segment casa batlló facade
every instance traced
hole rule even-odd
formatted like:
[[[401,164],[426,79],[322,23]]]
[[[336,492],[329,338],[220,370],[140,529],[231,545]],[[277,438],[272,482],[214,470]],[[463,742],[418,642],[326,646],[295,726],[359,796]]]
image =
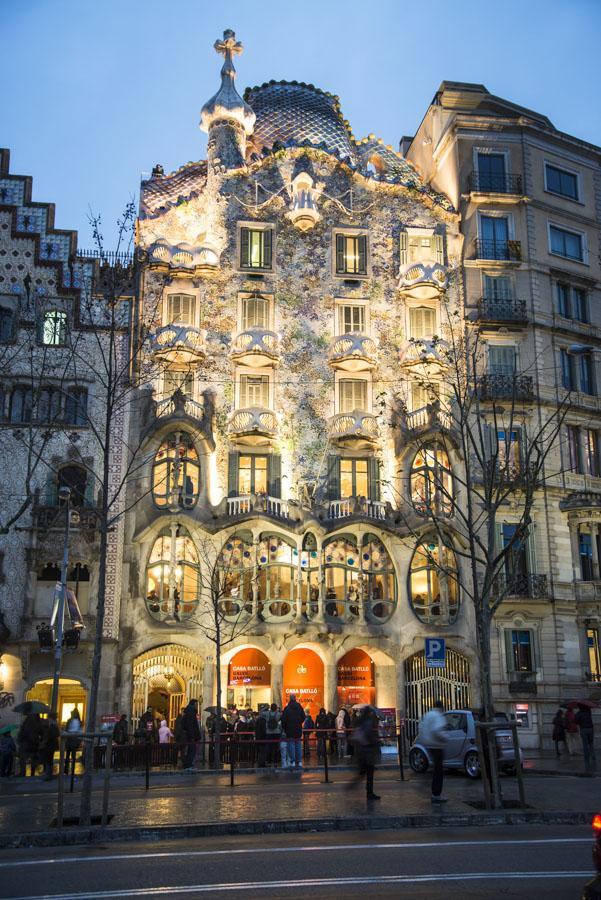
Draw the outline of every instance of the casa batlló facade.
[[[599,332],[599,149],[560,133],[543,117],[493,97],[482,86],[443,83],[416,134],[396,152],[373,136],[355,140],[336,97],[309,84],[273,81],[238,94],[233,60],[243,49],[230,31],[214,46],[223,59],[220,88],[201,110],[201,128],[208,133],[208,158],[166,175],[159,165],[142,184],[136,242],[138,276],[130,327],[149,338],[131,414],[116,428],[141,454],[112,550],[101,712],[126,711],[135,720],[150,703],[172,722],[184,702],[197,696],[205,707],[216,699],[216,649],[206,626],[212,571],[222,573],[216,602],[224,639],[220,662],[224,704],[284,703],[293,690],[312,711],[367,700],[404,716],[411,730],[436,693],[452,708],[479,704],[474,614],[459,586],[461,565],[423,515],[417,531],[400,512],[409,502],[420,516],[433,465],[453,479],[462,459],[438,438],[448,425],[441,405],[446,377],[435,347],[449,317],[472,322],[486,337],[488,377],[526,372],[533,381],[531,415],[558,402],[562,391],[576,391],[553,465],[559,474],[540,490],[515,592],[498,610],[493,629],[493,677],[497,707],[520,720],[523,744],[534,748],[550,738],[550,721],[561,698],[593,694],[600,676],[598,507],[601,490],[595,369]],[[41,559],[34,525],[2,537],[5,573],[1,602],[11,633],[6,642],[4,688],[18,698],[39,688],[48,658],[37,649],[34,628],[48,611],[39,607]],[[63,663],[65,702],[85,704],[89,681],[87,634]],[[446,667],[435,676],[425,667],[424,637],[446,639]],[[439,552],[458,580],[440,578],[428,558]],[[88,552],[90,610],[93,615],[94,539]],[[7,247],[26,246],[15,226],[2,238]],[[9,222],[27,201],[1,206]],[[510,508],[498,538],[513,520]]]

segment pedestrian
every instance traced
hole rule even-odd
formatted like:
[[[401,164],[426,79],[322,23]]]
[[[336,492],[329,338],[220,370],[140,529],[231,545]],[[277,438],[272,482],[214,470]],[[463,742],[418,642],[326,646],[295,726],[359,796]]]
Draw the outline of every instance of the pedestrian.
[[[564,717],[564,724],[568,751],[570,756],[578,755],[579,751],[579,736],[575,713],[572,708],[567,708]]]
[[[191,699],[184,711],[182,722],[182,730],[186,747],[184,762],[184,769],[191,770],[194,765],[197,748],[197,743],[201,737],[201,733],[198,718],[198,701],[195,699]]]
[[[337,743],[338,757],[341,761],[346,754],[347,746],[347,739],[345,709],[341,707],[336,718],[336,733]]]
[[[158,736],[159,744],[169,744],[171,739],[173,737],[173,733],[170,728],[169,728],[165,719],[164,718],[161,722],[158,732]]]
[[[564,749],[568,752],[566,740],[566,734],[564,712],[560,706],[555,715],[552,724],[553,724],[552,739],[555,745],[556,755],[559,759],[560,757],[559,743],[563,743]]]
[[[310,754],[310,740],[315,727],[314,721],[310,713],[310,709],[305,709],[305,718],[303,722],[303,757],[308,758]]]
[[[328,711],[327,715],[328,731],[327,735],[329,742],[329,752],[331,756],[335,755],[336,751],[336,716],[332,712]]]
[[[51,711],[43,724],[42,735],[40,743],[40,750],[41,760],[44,766],[44,780],[49,781],[53,779],[54,758],[55,754],[59,748],[60,732],[57,722],[57,714]]]
[[[269,707],[267,706],[261,709],[255,720],[254,727],[257,756],[257,766],[261,768],[266,767],[268,754],[267,739],[267,717],[269,713]]]
[[[0,736],[0,777],[11,777],[13,773],[14,758],[17,750],[18,749],[10,731]]]
[[[113,729],[113,742],[120,746],[122,746],[128,743],[128,723],[126,715],[123,713]]]
[[[288,738],[285,732],[282,727],[279,740],[280,756],[281,768],[284,770],[289,768],[289,755],[288,748],[289,750]]]
[[[290,768],[294,767],[298,769],[302,768],[302,748],[301,744],[302,732],[302,728],[305,716],[302,706],[297,702],[295,694],[290,694],[290,698],[288,703],[282,713],[282,727],[286,734],[288,739],[288,753]]]
[[[590,774],[594,773],[596,766],[596,760],[594,746],[594,730],[591,709],[585,706],[579,706],[578,711],[575,716],[575,720],[579,729],[582,745],[584,757],[585,771]]]
[[[317,747],[318,759],[318,763],[324,759],[327,750],[326,745],[328,722],[328,717],[325,708],[321,708],[316,718]]]
[[[381,744],[379,732],[379,721],[375,709],[369,705],[365,705],[358,714],[356,726],[351,736],[354,747],[354,759],[357,766],[357,774],[348,784],[348,788],[355,787],[364,776],[366,780],[366,796],[368,801],[381,800],[380,796],[374,793],[374,780],[375,768],[380,760],[381,752],[380,748]]]
[[[142,741],[147,742],[155,742],[157,737],[156,730],[156,722],[152,706],[148,706],[144,714],[140,718],[138,730],[139,735]]]
[[[39,761],[40,745],[42,736],[43,726],[42,722],[38,713],[30,713],[24,720],[20,727],[17,738],[19,750],[20,776],[25,778],[26,774],[27,762],[30,763],[31,776],[34,776]]]
[[[83,729],[80,715],[78,709],[74,707],[68,720],[65,729],[68,734],[65,743],[64,774],[68,774],[69,770],[69,761],[72,760],[72,770],[74,773],[77,752],[81,747],[81,736]]]
[[[442,795],[443,777],[443,764],[444,750],[447,740],[446,727],[447,723],[443,714],[444,706],[441,700],[437,700],[431,710],[423,716],[419,728],[420,739],[427,749],[433,765],[433,773],[431,789],[433,803],[442,803],[447,801]]]
[[[276,766],[278,761],[281,730],[281,715],[276,704],[272,703],[266,718],[266,737],[269,742],[267,758],[269,764]]]

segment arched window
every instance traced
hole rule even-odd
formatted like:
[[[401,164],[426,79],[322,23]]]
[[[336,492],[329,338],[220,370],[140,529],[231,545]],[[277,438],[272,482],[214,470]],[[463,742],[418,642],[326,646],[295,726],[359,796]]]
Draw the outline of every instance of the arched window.
[[[67,314],[63,311],[53,309],[45,312],[43,317],[41,341],[43,345],[52,346],[61,346],[66,344],[67,332]]]
[[[440,543],[436,535],[431,535],[424,538],[416,547],[411,562],[409,576],[409,597],[414,612],[422,623],[444,625],[451,624],[456,620],[459,606],[458,570],[455,554],[451,547]]]
[[[247,538],[235,535],[228,539],[221,550],[216,563],[213,585],[220,612],[229,621],[234,621],[252,614],[253,604],[253,582],[255,559],[255,551],[250,534]]]
[[[200,481],[200,468],[197,454],[191,439],[187,434],[179,431],[169,435],[161,445],[154,459],[152,485],[154,503],[159,507],[177,506],[181,508],[192,508],[198,500]]]
[[[70,501],[70,505],[77,508],[82,507],[86,504],[86,491],[88,478],[86,470],[82,467],[77,465],[65,465],[58,471],[57,480],[57,503],[60,496],[60,491],[62,487],[67,487],[71,490]]]
[[[147,564],[146,595],[147,609],[155,620],[166,622],[178,622],[191,616],[195,611],[198,604],[200,586],[199,582],[200,576],[198,553],[191,538],[184,528],[174,523],[171,527],[162,531],[154,544]]]
[[[340,619],[344,621],[352,621],[358,618],[360,601],[359,564],[360,555],[354,537],[348,537],[331,539],[324,546],[323,554],[324,560],[325,588],[324,609],[327,620],[333,620]]]
[[[265,621],[281,621],[293,618],[294,612],[298,551],[284,539],[274,535],[265,535],[260,541],[258,549],[258,580],[260,608]]]
[[[393,564],[389,554],[381,540],[376,535],[368,534],[363,538],[362,553],[362,586],[366,617],[370,621],[380,622],[385,621],[390,617],[396,605],[396,579]]]
[[[451,470],[447,453],[444,449],[434,444],[430,444],[423,447],[415,454],[411,469],[411,482],[410,487],[412,503],[416,511],[422,514],[433,513],[439,515],[450,515],[453,507],[453,488]]]
[[[314,534],[308,532],[303,539],[301,555],[301,603],[302,613],[309,619],[313,618],[318,614],[319,598],[319,563],[316,538]]]

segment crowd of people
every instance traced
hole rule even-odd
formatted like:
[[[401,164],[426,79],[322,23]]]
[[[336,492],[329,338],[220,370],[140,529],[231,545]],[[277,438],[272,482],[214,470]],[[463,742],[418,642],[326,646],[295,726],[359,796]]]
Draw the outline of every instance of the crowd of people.
[[[41,767],[45,781],[54,777],[54,758],[59,749],[60,731],[56,713],[51,712],[43,719],[39,713],[33,712],[26,716],[19,728],[16,742],[10,731],[0,736],[0,777],[9,777],[15,773],[24,778],[28,769],[33,777]],[[64,766],[67,773],[70,760],[75,760],[75,755],[81,746],[82,724],[79,711],[74,707],[64,729],[68,734],[65,743],[65,753]]]

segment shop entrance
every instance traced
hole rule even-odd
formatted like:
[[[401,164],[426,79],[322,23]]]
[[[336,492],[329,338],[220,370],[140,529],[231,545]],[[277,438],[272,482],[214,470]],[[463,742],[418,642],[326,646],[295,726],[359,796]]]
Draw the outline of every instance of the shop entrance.
[[[324,706],[324,665],[318,654],[307,648],[298,648],[289,652],[284,663],[283,672],[283,698],[284,706],[288,702],[290,694],[294,693],[298,702],[302,705],[304,709],[309,709],[313,718],[319,713],[320,708]]]
[[[62,724],[66,723],[70,716],[73,709],[77,709],[84,724],[87,705],[87,691],[76,679],[60,678],[59,682],[58,703],[58,722]],[[26,694],[26,700],[37,700],[50,706],[52,693],[52,678],[38,680]]]
[[[255,648],[246,648],[236,653],[232,658],[228,667],[228,680],[227,705],[239,709],[249,709],[257,710],[261,704],[269,704],[271,700],[271,664],[267,656],[261,651]]]
[[[407,734],[411,742],[416,737],[421,717],[432,708],[436,699],[442,699],[446,709],[461,709],[470,708],[471,701],[470,664],[467,658],[453,649],[447,649],[445,667],[440,669],[427,669],[424,651],[415,654],[405,661],[405,690]]]
[[[375,680],[375,666],[371,657],[364,651],[360,649],[353,649],[340,659],[337,665],[337,693],[338,707],[344,706],[351,707],[356,704],[370,704],[375,705],[376,701]]]
[[[142,714],[148,706],[152,706],[157,719],[165,719],[172,731],[179,711],[193,698],[198,699],[202,708],[202,678],[203,662],[199,654],[182,646],[171,644],[150,650],[135,659],[133,665],[132,721],[135,729]]]

